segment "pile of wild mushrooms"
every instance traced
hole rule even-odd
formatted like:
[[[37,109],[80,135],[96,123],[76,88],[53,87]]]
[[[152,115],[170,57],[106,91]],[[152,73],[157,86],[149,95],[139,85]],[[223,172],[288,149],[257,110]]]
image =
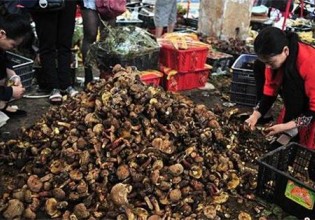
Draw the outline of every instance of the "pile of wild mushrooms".
[[[59,107],[52,107],[44,117],[30,128],[24,130],[21,139],[8,141],[0,146],[2,150],[10,153],[11,160],[27,159],[18,176],[20,184],[0,198],[0,212],[5,219],[19,218],[24,219],[33,219],[41,217],[72,219],[211,219],[219,216],[229,216],[231,211],[224,205],[229,198],[229,194],[237,191],[239,187],[255,188],[255,182],[245,183],[243,177],[248,177],[248,170],[233,149],[237,143],[235,136],[226,138],[215,114],[202,105],[197,105],[183,96],[165,92],[159,88],[144,85],[132,70],[115,67],[116,75],[107,81],[103,80],[89,84],[87,89],[74,98],[69,99]]]

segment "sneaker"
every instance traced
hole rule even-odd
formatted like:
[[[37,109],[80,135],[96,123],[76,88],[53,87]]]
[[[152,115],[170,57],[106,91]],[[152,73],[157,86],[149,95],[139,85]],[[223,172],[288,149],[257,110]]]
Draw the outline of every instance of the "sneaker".
[[[71,86],[70,86],[66,89],[66,93],[70,96],[73,97],[78,94],[78,91],[76,90]]]
[[[49,99],[50,103],[56,105],[60,105],[62,102],[62,96],[59,89],[53,89],[49,97]]]

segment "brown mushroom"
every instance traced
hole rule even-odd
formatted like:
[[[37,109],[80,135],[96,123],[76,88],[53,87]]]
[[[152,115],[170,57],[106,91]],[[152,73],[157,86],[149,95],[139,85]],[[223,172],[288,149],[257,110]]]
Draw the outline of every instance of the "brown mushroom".
[[[36,219],[36,213],[31,210],[32,209],[28,207],[28,208],[25,209],[23,215],[24,218],[29,219]]]
[[[173,176],[177,176],[181,175],[184,171],[184,167],[179,163],[169,166],[169,168],[168,168],[171,173]]]
[[[208,205],[203,208],[203,213],[207,219],[215,219],[215,218],[217,215],[216,209],[214,205]]]
[[[124,205],[128,204],[128,197],[127,199],[128,194],[132,191],[132,186],[130,185],[119,183],[115,185],[111,188],[110,196],[115,205],[121,206],[119,205]]]
[[[42,181],[40,179],[37,175],[32,175],[28,178],[27,183],[27,185],[32,192],[38,192],[42,189],[43,185]]]
[[[170,191],[169,195],[170,201],[175,202],[175,203],[181,200],[182,196],[181,190],[179,189],[174,189]]]
[[[57,208],[58,201],[54,198],[50,198],[46,200],[45,206],[45,210],[50,217],[55,218],[60,216],[61,214],[61,213]]]
[[[77,204],[74,208],[73,214],[78,218],[76,219],[85,219],[89,217],[90,216],[90,212],[88,211],[86,207],[83,203],[78,203],[80,204]]]
[[[53,196],[53,197],[60,201],[64,200],[66,196],[66,194],[63,189],[59,188],[55,188],[52,190]]]
[[[9,199],[8,205],[4,212],[3,211],[3,216],[7,219],[13,219],[20,218],[22,215],[24,211],[24,204],[19,200],[15,199],[11,199],[10,201]]]
[[[130,174],[128,165],[124,164],[121,164],[117,169],[116,174],[119,180],[123,180],[129,177]]]

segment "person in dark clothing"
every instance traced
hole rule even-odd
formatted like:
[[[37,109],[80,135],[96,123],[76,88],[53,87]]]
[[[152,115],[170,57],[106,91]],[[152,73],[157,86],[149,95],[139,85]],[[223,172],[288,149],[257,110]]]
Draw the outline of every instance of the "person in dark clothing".
[[[315,125],[314,121],[315,111],[315,75],[313,70],[315,69],[315,48],[307,44],[301,42],[297,34],[293,32],[286,32],[274,27],[268,27],[259,32],[254,42],[254,48],[259,60],[263,62],[266,66],[264,74],[265,80],[263,91],[263,95],[258,106],[257,106],[252,114],[245,122],[252,129],[254,129],[259,118],[263,117],[269,110],[276,99],[278,94],[281,94],[285,109],[278,120],[279,123],[266,128],[267,136],[285,133],[299,133],[299,143],[315,150]]]
[[[82,42],[81,50],[82,54],[83,62],[85,66],[85,79],[84,84],[86,85],[93,80],[93,74],[91,65],[87,64],[86,61],[87,54],[91,44],[95,42],[97,38],[98,31],[101,24],[99,17],[99,15],[96,9],[95,0],[79,0],[78,3],[80,7],[82,16],[83,24],[83,34],[84,34]]]
[[[16,14],[12,14],[4,17],[0,15],[0,111],[1,111],[10,117],[21,116],[27,115],[25,111],[16,109],[8,106],[8,101],[13,98],[18,99],[22,97],[25,90],[22,85],[20,77],[14,72],[11,67],[6,55],[6,51],[14,48],[21,44],[28,33],[31,33],[31,26],[28,20],[24,16]]]
[[[31,12],[32,17],[36,27],[36,31],[39,42],[39,48],[40,62],[42,69],[41,74],[44,74],[40,78],[46,78],[46,89],[51,91],[49,99],[51,104],[62,104],[62,98],[61,91],[64,91],[73,98],[78,92],[72,87],[71,73],[72,75],[71,66],[71,55],[72,40],[75,24],[76,1],[70,0],[66,0],[64,8],[56,11],[40,12]]]

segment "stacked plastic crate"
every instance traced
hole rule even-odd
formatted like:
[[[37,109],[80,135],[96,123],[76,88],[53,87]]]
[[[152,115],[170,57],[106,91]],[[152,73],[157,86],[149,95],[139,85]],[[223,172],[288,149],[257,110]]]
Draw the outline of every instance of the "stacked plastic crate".
[[[163,73],[159,71],[155,70],[147,70],[145,71],[141,71],[139,75],[142,82],[148,85],[155,86],[155,87],[160,86],[161,80],[162,76],[163,78]]]
[[[29,92],[31,90],[33,79],[34,70],[33,69],[33,62],[32,60],[27,58],[11,52],[7,52],[6,54],[12,68],[21,79],[21,81],[23,85],[26,90],[26,92]]]
[[[164,74],[163,82],[164,88],[168,91],[178,91],[194,89],[200,87],[204,87],[208,79],[210,71],[210,66],[206,64],[207,56],[209,48],[208,45],[196,40],[186,39],[182,39],[177,42],[172,41],[168,40],[161,40],[160,43],[161,47],[160,52],[160,69]]]
[[[253,69],[254,63],[258,56],[247,54],[242,54],[234,63],[231,68],[233,76],[232,77],[232,81],[230,89],[230,98],[231,102],[234,102],[240,105],[250,106],[254,106],[257,104],[256,85]]]

